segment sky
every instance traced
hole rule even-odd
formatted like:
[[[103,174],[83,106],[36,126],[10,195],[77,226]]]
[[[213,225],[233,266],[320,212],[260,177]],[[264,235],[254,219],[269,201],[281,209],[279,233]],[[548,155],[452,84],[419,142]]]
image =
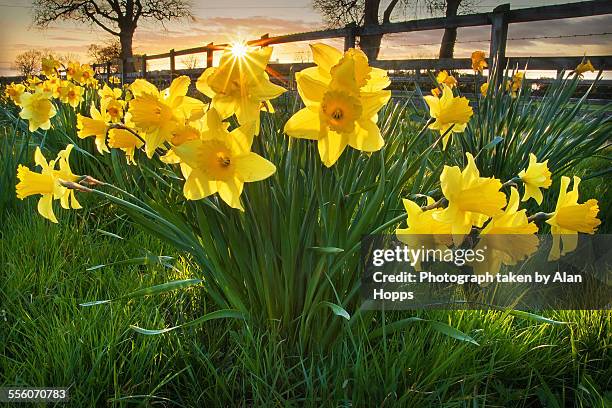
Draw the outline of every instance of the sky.
[[[134,53],[152,54],[204,45],[210,42],[220,43],[257,38],[266,33],[273,35],[309,31],[326,28],[322,18],[312,7],[311,0],[241,0],[205,1],[191,0],[193,18],[161,24],[157,22],[144,22],[138,26],[134,39]],[[95,26],[72,23],[57,23],[43,30],[32,26],[31,0],[0,0],[0,75],[17,75],[13,63],[16,55],[28,49],[50,49],[54,54],[69,55],[82,62],[88,62],[87,49],[91,43],[102,44],[112,37]],[[508,56],[583,55],[612,55],[612,15],[604,16],[510,25],[507,50]],[[436,30],[388,35],[384,37],[379,59],[424,58],[436,58],[443,30]],[[489,27],[473,27],[459,30],[455,53],[456,57],[466,57],[475,49],[489,50]],[[284,62],[312,60],[306,44],[276,45],[272,59]],[[497,5],[510,2],[512,9],[569,2],[550,0],[519,0],[513,1],[479,0],[472,10],[476,12],[489,12]],[[393,21],[431,17],[424,11],[404,10],[394,15]],[[168,69],[168,59],[150,62],[150,69]],[[198,66],[205,64],[205,55],[197,57]],[[177,68],[182,68],[182,58],[177,58]],[[339,40],[329,42],[340,47],[343,43]],[[537,38],[533,37],[559,37],[555,38]]]

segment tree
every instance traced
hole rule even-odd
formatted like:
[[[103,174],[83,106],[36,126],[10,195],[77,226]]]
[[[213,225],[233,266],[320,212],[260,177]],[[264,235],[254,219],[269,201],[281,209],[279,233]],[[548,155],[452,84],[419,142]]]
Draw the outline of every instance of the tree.
[[[352,23],[364,26],[375,26],[390,23],[393,14],[403,8],[416,8],[420,6],[419,0],[392,0],[388,1],[378,0],[313,0],[313,7],[321,13],[330,27],[337,27]],[[444,12],[446,17],[457,16],[460,7],[465,9],[470,7],[474,0],[424,0],[425,7],[433,14]],[[360,36],[360,47],[371,61],[376,59],[379,53],[382,35]],[[444,33],[439,53],[440,58],[452,58],[456,39],[457,28],[446,28]]]
[[[26,77],[36,74],[40,71],[43,54],[40,50],[31,49],[17,55],[14,62],[15,67],[19,70],[22,75]]]
[[[118,39],[114,39],[103,44],[91,44],[88,48],[88,55],[92,60],[93,63],[98,64],[103,64],[108,62],[112,62],[117,59],[121,57],[121,44]]]
[[[70,20],[96,25],[119,39],[121,47],[121,59],[133,58],[133,51],[132,46],[134,33],[140,20],[150,19],[162,22],[180,18],[190,16],[188,0],[35,0],[33,4],[34,14],[34,23],[40,27],[46,27],[55,21]],[[132,71],[134,66],[131,62],[125,65],[125,71]]]

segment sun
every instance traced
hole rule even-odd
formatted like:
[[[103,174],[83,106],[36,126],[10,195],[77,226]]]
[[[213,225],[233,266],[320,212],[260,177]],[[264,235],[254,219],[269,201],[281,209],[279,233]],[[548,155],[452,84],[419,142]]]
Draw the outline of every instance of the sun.
[[[236,42],[232,44],[230,49],[232,54],[235,58],[243,58],[246,56],[248,49],[246,45],[246,44],[240,42]]]

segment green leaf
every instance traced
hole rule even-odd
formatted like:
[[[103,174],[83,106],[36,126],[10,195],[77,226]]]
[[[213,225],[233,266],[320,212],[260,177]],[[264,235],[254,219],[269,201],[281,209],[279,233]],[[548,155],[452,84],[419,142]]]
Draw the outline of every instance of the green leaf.
[[[144,329],[134,325],[130,325],[131,329],[141,334],[148,335],[157,335],[169,332],[177,329],[197,325],[212,320],[227,318],[244,320],[245,318],[242,313],[232,309],[223,309],[206,314],[195,320],[179,325],[172,327],[161,329]]]
[[[128,294],[112,299],[82,303],[79,305],[85,307],[109,303],[113,301],[153,295],[175,290],[198,284],[203,281],[200,279],[186,279],[184,280],[177,280],[145,288],[139,289]]]
[[[461,341],[468,342],[478,346],[480,345],[472,337],[453,327],[445,323],[440,322],[436,321],[429,321],[429,324],[436,330],[441,333]]]
[[[309,249],[314,250],[314,251],[326,254],[334,254],[344,252],[344,249],[335,247],[309,247]]]
[[[415,322],[427,322],[432,328],[441,333],[459,340],[471,343],[476,345],[480,345],[473,338],[459,330],[448,325],[448,324],[436,321],[428,320],[417,317],[412,317],[404,319],[389,324],[374,331],[370,334],[369,338],[373,338],[378,337],[384,334],[390,334],[406,327]]]
[[[340,316],[346,319],[346,320],[350,320],[350,315],[345,309],[338,305],[327,301],[324,301],[319,304],[323,305],[328,306],[332,311],[335,315]]]
[[[496,136],[493,140],[486,145],[484,146],[483,150],[490,150],[504,140],[504,138],[499,136]]]
[[[109,236],[109,237],[118,239],[123,240],[124,238],[118,235],[111,232],[110,232],[100,229],[95,230],[103,235]]]
[[[520,310],[508,310],[508,313],[515,316],[544,323],[559,325],[568,324],[567,322],[562,322],[547,318],[543,316],[528,312]]]

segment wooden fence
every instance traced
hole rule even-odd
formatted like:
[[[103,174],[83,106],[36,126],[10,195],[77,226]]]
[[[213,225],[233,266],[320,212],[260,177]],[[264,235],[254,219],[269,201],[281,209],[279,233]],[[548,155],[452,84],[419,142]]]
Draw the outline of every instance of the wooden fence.
[[[514,23],[534,22],[612,14],[612,0],[598,0],[574,3],[510,10],[510,4],[500,5],[491,12],[456,16],[451,18],[434,18],[390,23],[374,26],[365,26],[349,25],[343,28],[308,32],[278,36],[270,36],[266,34],[257,39],[246,42],[252,46],[262,46],[328,39],[344,38],[344,49],[355,47],[359,37],[374,35],[479,26],[490,26],[489,64],[498,61],[503,66],[527,66],[531,70],[551,70],[560,71],[574,69],[582,60],[584,56],[564,57],[506,57],[506,49],[508,26]],[[212,66],[214,54],[227,48],[229,44],[217,44],[209,43],[203,46],[180,50],[171,50],[165,53],[141,56],[128,61],[119,61],[116,72],[121,78],[122,82],[131,82],[135,77],[154,78],[160,80],[170,80],[176,76],[178,72],[195,77],[204,69],[184,70],[176,70],[176,57],[195,54],[206,54],[206,67]],[[452,59],[428,59],[382,60],[371,61],[371,65],[390,70],[414,70],[418,76],[421,70],[457,69],[471,69],[471,62],[470,58],[454,58]],[[288,75],[312,64],[304,63],[287,63],[283,64],[270,64],[274,70]],[[612,70],[612,55],[596,56],[588,55],[591,61],[598,70]],[[169,70],[151,72],[147,70],[147,61],[169,59]],[[113,63],[94,65],[97,72],[104,78],[113,73]],[[129,62],[136,63],[141,66],[137,72],[126,73],[123,67]]]

